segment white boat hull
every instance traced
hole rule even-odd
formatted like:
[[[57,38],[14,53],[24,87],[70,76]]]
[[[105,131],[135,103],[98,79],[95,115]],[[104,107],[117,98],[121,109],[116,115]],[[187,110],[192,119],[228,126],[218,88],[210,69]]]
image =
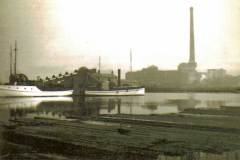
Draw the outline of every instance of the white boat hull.
[[[35,86],[24,86],[6,85],[0,85],[0,97],[49,97],[66,96],[71,96],[73,92],[72,90],[64,91],[42,91]]]
[[[94,91],[86,90],[85,93],[86,96],[141,96],[145,94],[145,88],[136,88],[134,89],[122,89],[116,90],[100,91]]]

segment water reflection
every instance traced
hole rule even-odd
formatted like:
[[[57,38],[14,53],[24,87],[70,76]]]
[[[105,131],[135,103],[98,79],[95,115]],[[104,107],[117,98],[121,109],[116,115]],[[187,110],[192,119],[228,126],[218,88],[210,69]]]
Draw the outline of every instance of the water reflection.
[[[157,115],[177,113],[181,112],[187,109],[195,109],[199,108],[210,109],[215,109],[224,108],[227,110],[239,111],[238,106],[240,106],[240,94],[212,94],[200,93],[196,94],[178,93],[150,93],[143,97],[72,97],[60,97],[38,98],[0,98],[0,121],[7,121],[10,119],[16,119],[20,117],[32,117],[30,118],[38,117],[51,118],[64,120],[68,120],[72,118],[79,118],[93,116],[97,116],[109,114],[113,115],[118,114],[143,115]],[[159,155],[158,160],[188,160],[192,159],[201,160],[238,160],[240,156],[240,152],[236,151],[220,154],[189,152],[188,154],[179,156],[173,156]]]
[[[0,121],[6,121],[12,118],[25,117],[41,117],[54,118],[65,119],[71,117],[76,117],[95,116],[109,114],[113,115],[116,114],[147,115],[157,115],[174,113],[178,113],[183,111],[187,109],[202,108],[211,108],[209,109],[219,108],[223,106],[240,106],[240,96],[237,94],[231,94],[231,97],[227,94],[197,94],[175,93],[159,93],[155,94],[154,93],[150,94],[147,94],[143,97],[74,97],[58,97],[36,98],[0,98]]]

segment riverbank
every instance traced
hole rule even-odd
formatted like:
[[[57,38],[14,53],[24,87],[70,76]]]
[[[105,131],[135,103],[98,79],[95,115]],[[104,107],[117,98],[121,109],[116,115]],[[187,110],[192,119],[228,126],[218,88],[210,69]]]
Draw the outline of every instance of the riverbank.
[[[12,143],[31,147],[39,153],[45,154],[49,153],[69,157],[83,157],[87,159],[156,159],[160,156],[181,157],[198,156],[202,153],[207,153],[219,156],[227,152],[240,150],[240,128],[238,124],[240,118],[239,114],[231,115],[229,111],[227,116],[218,114],[218,110],[215,114],[207,114],[197,115],[189,110],[180,114],[162,115],[152,115],[148,116],[140,115],[105,115],[81,118],[75,117],[71,120],[67,121],[37,117],[33,119],[24,118],[12,120],[14,125],[10,127],[15,129],[6,129],[3,134],[5,139]]]
[[[200,93],[238,93],[240,92],[240,88],[238,87],[145,87],[146,92],[159,93],[187,93],[191,92]]]
[[[40,103],[38,99],[10,99],[2,101],[1,110],[1,120],[6,127],[3,131],[4,144],[0,146],[2,153],[0,159],[78,159],[91,160],[98,159],[106,160],[145,159],[149,160],[164,159],[172,160],[187,159],[210,160],[237,160],[236,157],[240,157],[240,128],[238,123],[240,119],[240,105],[239,94],[200,94],[176,93],[162,94],[148,93],[143,97],[90,97],[83,99],[78,97],[69,102],[69,100],[61,102],[47,99]],[[11,126],[8,120],[11,120]]]

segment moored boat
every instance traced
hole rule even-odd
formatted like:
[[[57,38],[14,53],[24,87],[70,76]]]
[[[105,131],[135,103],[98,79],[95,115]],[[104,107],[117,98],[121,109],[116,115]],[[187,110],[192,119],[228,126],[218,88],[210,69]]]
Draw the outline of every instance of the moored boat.
[[[143,96],[145,93],[145,88],[141,87],[137,87],[139,88],[121,88],[109,90],[85,90],[84,94],[87,96]]]
[[[59,91],[44,91],[40,90],[37,86],[34,85],[30,86],[28,82],[30,82],[27,77],[26,75],[17,73],[17,43],[15,40],[15,45],[14,52],[15,50],[14,59],[14,65],[12,63],[13,59],[12,50],[11,44],[10,47],[10,72],[9,81],[8,85],[0,85],[0,97],[50,97],[65,96],[69,96],[73,94],[73,90]],[[12,66],[13,67],[14,67],[14,72],[13,70]]]
[[[38,88],[39,87],[33,86],[27,86],[9,85],[0,85],[0,97],[49,97],[66,96],[71,96],[73,92],[73,90],[59,91],[43,91]]]

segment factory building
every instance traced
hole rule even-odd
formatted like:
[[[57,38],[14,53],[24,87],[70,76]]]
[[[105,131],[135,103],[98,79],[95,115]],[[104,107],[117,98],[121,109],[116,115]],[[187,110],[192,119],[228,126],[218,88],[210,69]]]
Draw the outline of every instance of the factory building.
[[[207,77],[206,78],[210,80],[216,80],[225,78],[227,75],[226,70],[222,69],[208,69],[207,72]]]
[[[99,72],[95,69],[89,69],[85,67],[81,67],[80,69],[76,70],[72,73],[69,74],[67,71],[64,75],[60,74],[57,76],[53,75],[51,78],[47,77],[43,80],[36,81],[36,84],[39,88],[47,90],[59,90],[64,89],[62,90],[69,89],[74,89],[74,92],[79,93],[80,93],[86,89],[100,89],[107,90],[117,85],[118,78],[117,77],[113,72],[107,73],[101,73]]]

